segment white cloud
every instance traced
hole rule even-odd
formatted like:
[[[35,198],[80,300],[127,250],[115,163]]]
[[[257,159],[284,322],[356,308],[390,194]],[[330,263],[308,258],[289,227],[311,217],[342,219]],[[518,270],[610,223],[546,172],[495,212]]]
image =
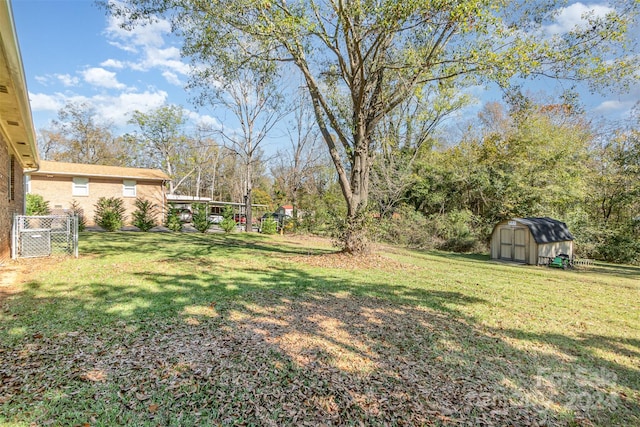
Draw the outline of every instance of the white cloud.
[[[182,82],[176,74],[170,71],[165,71],[161,74],[166,80],[168,82],[171,84],[178,86],[182,86],[183,84]]]
[[[115,73],[104,69],[105,68],[92,67],[81,72],[86,82],[92,85],[106,88],[111,89],[125,89],[127,86],[119,82],[118,81]]]
[[[35,76],[34,79],[39,83],[44,86],[47,86],[49,82],[49,77],[47,76]]]
[[[581,26],[587,23],[586,17],[591,14],[595,17],[603,17],[615,10],[605,5],[586,5],[580,2],[578,2],[569,6],[559,9],[557,14],[555,23],[545,27],[546,33],[553,35],[564,34]]]
[[[194,111],[186,110],[186,114],[192,122],[198,125],[203,125],[208,126],[215,129],[221,129],[222,125],[220,121],[216,118],[208,115],[202,115]]]
[[[125,67],[125,65],[122,61],[113,59],[109,59],[105,61],[104,61],[99,65],[102,67],[106,67],[118,69],[121,69]]]
[[[58,79],[58,81],[64,85],[64,86],[69,87],[77,86],[79,83],[79,78],[74,76],[72,76],[69,74],[57,74],[53,75]]]
[[[600,113],[605,113],[618,112],[628,108],[634,104],[632,102],[628,102],[617,100],[608,100],[600,103],[593,111]]]
[[[171,33],[171,25],[168,20],[160,19],[146,25],[136,25],[130,30],[126,30],[121,27],[122,19],[111,15],[108,20],[108,25],[105,31],[111,42],[119,44],[121,49],[135,53],[139,47],[160,47],[164,45],[164,35]]]
[[[189,65],[181,60],[180,50],[176,47],[167,45],[166,38],[171,37],[171,25],[169,21],[161,19],[146,25],[137,25],[128,31],[121,28],[121,18],[111,16],[108,20],[108,24],[105,33],[110,44],[130,53],[135,53],[138,57],[132,61],[120,64],[138,71],[147,71],[156,68],[185,76],[189,71]]]
[[[147,91],[140,93],[122,93],[116,96],[97,96],[92,98],[91,102],[95,107],[97,112],[101,117],[117,126],[126,126],[132,112],[137,110],[145,112],[158,108],[166,103],[168,96],[167,92],[161,91]]]
[[[57,111],[64,106],[64,95],[58,93],[52,94],[54,95],[39,93],[31,93],[30,91],[29,95],[30,103],[32,111]]]
[[[41,76],[36,76],[35,79],[37,82],[44,86],[56,85],[61,84],[64,86],[69,87],[77,86],[80,82],[80,78],[67,74],[62,74],[57,73]]]
[[[121,93],[113,96],[102,94],[91,97],[87,97],[82,95],[57,92],[53,94],[31,93],[29,94],[32,111],[37,112],[57,112],[67,104],[71,102],[78,103],[85,103],[95,108],[96,112],[96,117],[103,121],[111,123],[118,127],[125,127],[133,111],[137,110],[145,112],[155,109],[163,105],[167,102],[168,96],[167,92],[160,90],[150,90],[143,92],[135,92]]]

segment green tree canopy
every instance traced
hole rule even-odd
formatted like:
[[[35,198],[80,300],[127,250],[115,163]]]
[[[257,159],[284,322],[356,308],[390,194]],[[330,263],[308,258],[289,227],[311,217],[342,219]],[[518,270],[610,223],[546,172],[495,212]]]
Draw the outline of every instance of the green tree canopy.
[[[347,208],[348,233],[343,233],[345,251],[357,251],[365,247],[357,222],[368,203],[372,155],[377,143],[373,135],[383,119],[399,105],[426,87],[437,89],[492,82],[507,86],[513,78],[547,77],[590,81],[594,88],[635,78],[632,56],[625,54],[633,41],[627,37],[627,27],[635,22],[640,2],[615,1],[606,14],[587,13],[580,24],[569,31],[556,31],[551,27],[564,1],[427,0],[241,0],[215,1],[183,0],[127,0],[107,4],[112,13],[124,19],[124,27],[155,19],[160,15],[170,18],[175,30],[184,40],[183,53],[191,58],[196,66],[198,80],[207,72],[211,76],[249,66],[265,67],[280,63],[294,64],[303,77],[314,107],[315,118],[335,166]]]

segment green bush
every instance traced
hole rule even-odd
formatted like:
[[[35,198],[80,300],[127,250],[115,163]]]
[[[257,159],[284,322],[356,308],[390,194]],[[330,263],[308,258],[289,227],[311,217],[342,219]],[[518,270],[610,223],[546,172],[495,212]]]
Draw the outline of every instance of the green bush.
[[[78,218],[78,231],[83,232],[81,231],[85,231],[86,227],[86,219],[84,215],[84,211],[81,207],[77,200],[74,199],[71,204],[70,207],[70,213]]]
[[[141,198],[136,198],[135,205],[136,209],[132,215],[132,224],[142,231],[145,232],[156,226],[156,214],[154,206],[152,202]]]
[[[380,241],[414,248],[427,249],[433,249],[437,243],[434,231],[432,225],[426,217],[412,207],[407,205],[401,205],[392,217],[388,218],[380,218],[376,224],[371,228],[374,239]]]
[[[473,213],[467,210],[457,210],[441,215],[436,215],[431,218],[434,222],[434,226],[437,237],[441,239],[441,243],[437,245],[437,249],[461,253],[482,251],[484,247],[478,234],[476,224],[477,220]]]
[[[599,237],[599,241],[595,249],[595,257],[610,262],[628,264],[636,264],[640,263],[640,237],[634,235],[632,227],[623,226],[618,229],[612,230],[603,230]]]
[[[94,222],[106,231],[116,231],[123,227],[125,219],[125,212],[124,203],[121,198],[113,197],[111,198],[101,197],[95,205],[95,209]]]
[[[231,233],[236,228],[236,224],[233,218],[233,209],[228,205],[224,207],[222,213],[223,219],[219,224],[222,229],[225,233]]]
[[[203,203],[197,203],[192,205],[193,211],[192,224],[195,228],[202,233],[204,233],[211,227],[212,223],[209,219],[208,214],[208,208],[207,204]]]
[[[165,221],[165,226],[174,232],[178,232],[182,230],[182,223],[179,216],[179,211],[174,205],[170,204]]]
[[[428,218],[420,212],[416,211],[412,206],[404,205],[399,207],[395,214],[390,218],[381,218],[372,230],[372,234],[376,240],[409,247],[424,249],[437,249],[456,252],[481,252],[486,250],[487,236],[492,228],[482,223],[469,211],[464,210],[435,215]]]
[[[270,217],[263,220],[261,226],[261,232],[265,234],[273,234],[277,233],[278,224],[277,223],[273,218]]]
[[[51,211],[49,207],[49,202],[44,199],[43,196],[35,194],[26,194],[26,215],[41,216],[46,215],[50,215]]]
[[[347,217],[335,218],[335,225],[332,232],[333,244],[344,252],[351,253],[366,251],[369,249],[369,241],[371,237],[371,231],[373,224],[373,219],[370,212],[366,209],[357,213],[355,217],[348,219]]]

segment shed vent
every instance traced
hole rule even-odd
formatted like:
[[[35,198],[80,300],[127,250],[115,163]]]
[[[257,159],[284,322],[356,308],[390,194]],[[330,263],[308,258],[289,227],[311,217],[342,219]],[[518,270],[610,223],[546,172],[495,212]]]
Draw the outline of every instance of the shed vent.
[[[0,93],[7,93],[8,95],[8,87],[4,85],[0,85]]]
[[[8,125],[15,126],[19,126],[19,122],[8,120],[7,123]]]

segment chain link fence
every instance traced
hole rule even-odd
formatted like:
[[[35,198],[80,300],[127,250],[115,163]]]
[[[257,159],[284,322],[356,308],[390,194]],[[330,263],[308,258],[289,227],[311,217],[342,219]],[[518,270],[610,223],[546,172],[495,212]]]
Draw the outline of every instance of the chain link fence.
[[[35,216],[21,216],[14,216],[12,235],[12,259],[24,258],[47,257],[56,254],[78,256],[78,217],[67,215]]]

